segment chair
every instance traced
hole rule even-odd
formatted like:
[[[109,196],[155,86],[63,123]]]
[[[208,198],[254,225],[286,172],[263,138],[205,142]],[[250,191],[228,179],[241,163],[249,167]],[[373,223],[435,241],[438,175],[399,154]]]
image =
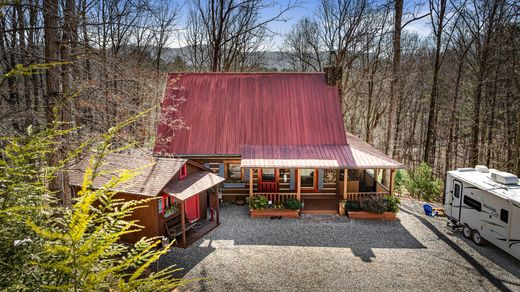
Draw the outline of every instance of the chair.
[[[425,215],[429,216],[434,217],[438,215],[438,213],[436,210],[434,213],[433,208],[432,206],[428,204],[424,204],[423,207],[425,214]]]

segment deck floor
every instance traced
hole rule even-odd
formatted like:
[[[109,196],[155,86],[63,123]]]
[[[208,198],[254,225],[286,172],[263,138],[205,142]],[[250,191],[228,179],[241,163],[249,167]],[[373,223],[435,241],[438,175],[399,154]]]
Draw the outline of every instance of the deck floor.
[[[336,199],[304,199],[304,206],[302,212],[302,213],[309,214],[337,214],[338,212],[338,205],[339,201]]]

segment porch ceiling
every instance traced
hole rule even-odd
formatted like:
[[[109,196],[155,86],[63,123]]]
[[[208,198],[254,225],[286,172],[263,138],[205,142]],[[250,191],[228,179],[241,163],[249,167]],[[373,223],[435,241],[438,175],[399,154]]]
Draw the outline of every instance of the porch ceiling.
[[[316,145],[294,146],[269,146],[251,145],[243,146],[241,150],[241,167],[266,168],[307,168],[374,169],[390,169],[403,168],[404,166],[400,163],[375,150],[365,148],[358,145],[352,145]]]

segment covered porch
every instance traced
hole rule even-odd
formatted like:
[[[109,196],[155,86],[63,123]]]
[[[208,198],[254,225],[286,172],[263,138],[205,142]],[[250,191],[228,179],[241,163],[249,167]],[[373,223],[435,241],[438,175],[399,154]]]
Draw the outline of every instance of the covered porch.
[[[159,226],[163,226],[164,232],[170,240],[176,240],[176,245],[183,248],[187,247],[215,228],[220,224],[218,193],[217,189],[218,185],[222,183],[224,179],[211,173],[202,171],[186,177],[185,179],[167,184],[163,190],[162,203],[162,215],[159,220],[160,220]],[[171,215],[164,212],[171,212]]]
[[[373,198],[383,198],[387,195],[392,195],[395,170],[404,166],[380,153],[372,152],[352,144],[344,146],[248,146],[243,148],[241,166],[248,174],[249,198],[266,197],[270,207],[283,208],[288,199],[297,199],[301,204],[300,212],[315,214],[335,214],[339,211],[338,204],[341,200],[354,201],[361,201]],[[389,179],[385,186],[382,182],[382,175],[384,170],[389,171]]]

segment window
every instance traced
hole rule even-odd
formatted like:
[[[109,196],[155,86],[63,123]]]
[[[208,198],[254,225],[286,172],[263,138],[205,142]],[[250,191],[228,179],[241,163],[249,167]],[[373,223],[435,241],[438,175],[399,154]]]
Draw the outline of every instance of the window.
[[[175,200],[172,196],[167,195],[163,195],[158,201],[158,211],[160,215],[161,213],[164,217],[168,217],[179,212],[179,202]]]
[[[287,183],[291,182],[290,181],[290,169],[280,169],[279,172],[279,178],[280,182]]]
[[[267,168],[266,169],[262,169],[262,181],[269,182],[274,182],[275,180],[275,169],[271,169]]]
[[[300,170],[301,178],[301,187],[304,188],[314,188],[314,184],[315,178],[314,180],[315,174],[315,169],[302,169]]]
[[[502,209],[501,208],[500,215],[500,220],[504,222],[504,223],[508,223],[508,220],[509,214],[508,210]]]
[[[463,200],[465,205],[466,205],[478,211],[481,211],[481,203],[478,201],[470,197],[466,196],[465,195]]]
[[[186,177],[187,175],[187,168],[185,163],[180,170],[179,175],[179,179],[182,179]]]
[[[460,185],[457,183],[455,183],[454,188],[454,196],[455,198],[459,198],[460,196]]]
[[[227,173],[227,179],[230,180],[236,181],[240,181],[243,179],[242,176],[242,170],[240,166],[240,164],[230,163],[228,164]]]

